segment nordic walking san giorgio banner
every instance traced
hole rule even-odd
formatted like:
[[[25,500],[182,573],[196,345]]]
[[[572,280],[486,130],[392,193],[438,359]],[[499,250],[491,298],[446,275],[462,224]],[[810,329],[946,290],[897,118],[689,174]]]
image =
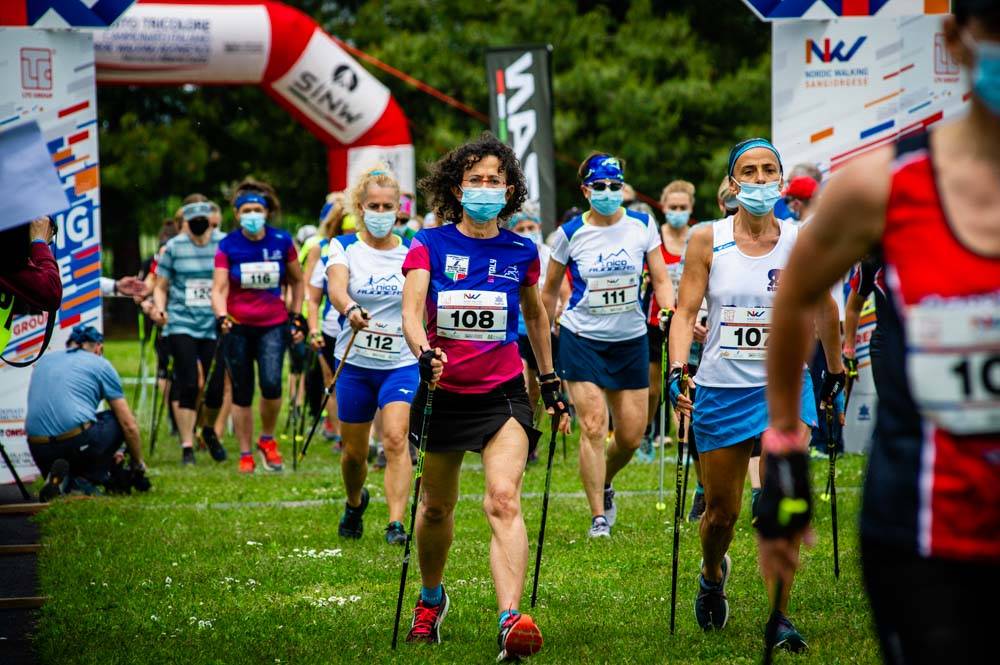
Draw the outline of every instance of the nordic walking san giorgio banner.
[[[499,139],[513,147],[526,177],[528,189],[528,199],[540,205],[544,229],[548,232],[555,227],[557,213],[554,153],[553,104],[551,77],[551,45],[534,45],[495,48],[487,50],[486,63],[490,94],[490,114],[492,131]]]
[[[72,326],[83,322],[102,328],[99,280],[101,269],[99,177],[95,78],[92,36],[88,33],[20,28],[0,28],[0,133],[36,121],[71,206],[52,215],[59,228],[54,250],[62,276],[63,298],[48,351],[63,349]],[[38,474],[27,447],[24,426],[27,390],[32,369],[0,365],[0,439],[23,479],[32,479]],[[4,355],[15,361],[37,356],[45,330],[45,315],[21,316],[12,321],[11,337]],[[6,466],[0,463],[0,485],[14,482]]]

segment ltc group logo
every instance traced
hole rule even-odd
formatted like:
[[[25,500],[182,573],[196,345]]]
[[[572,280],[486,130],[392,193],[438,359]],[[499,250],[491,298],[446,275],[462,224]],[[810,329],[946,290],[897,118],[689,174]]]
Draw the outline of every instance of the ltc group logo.
[[[46,48],[34,48],[26,47],[20,49],[21,87],[24,97],[47,98],[52,97],[53,81],[53,65],[52,60],[53,50]]]

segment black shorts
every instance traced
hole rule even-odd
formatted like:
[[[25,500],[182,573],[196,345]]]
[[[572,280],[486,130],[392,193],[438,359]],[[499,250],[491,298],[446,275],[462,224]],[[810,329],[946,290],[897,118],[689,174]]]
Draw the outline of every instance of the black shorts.
[[[523,427],[528,437],[529,452],[536,447],[541,432],[534,428],[532,414],[522,374],[485,393],[464,393],[452,392],[439,387],[435,390],[430,421],[428,425],[427,452],[481,451],[512,416]],[[427,394],[427,386],[422,381],[410,409],[410,441],[418,446]]]
[[[536,372],[540,371],[529,339],[526,335],[519,335],[517,342],[520,357],[524,360],[528,368]],[[555,335],[550,335],[551,343],[551,353],[554,364],[558,357],[559,341],[559,337]]]
[[[995,600],[1000,591],[1000,565],[920,557],[913,553],[863,538],[861,544],[863,573],[882,650],[883,661],[891,665],[913,665],[937,663],[973,663],[982,661],[981,656],[992,650],[996,611]]]

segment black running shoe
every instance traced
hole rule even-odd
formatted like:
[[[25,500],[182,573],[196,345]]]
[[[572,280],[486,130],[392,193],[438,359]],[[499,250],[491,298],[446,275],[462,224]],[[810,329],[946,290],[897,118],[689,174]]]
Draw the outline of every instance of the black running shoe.
[[[705,494],[696,492],[693,499],[691,509],[688,516],[688,522],[697,522],[700,520],[706,509]]]
[[[393,545],[404,545],[407,539],[407,535],[402,523],[398,521],[391,521],[388,525],[385,531],[385,539],[388,544]]]
[[[695,603],[696,620],[701,628],[706,631],[714,629],[722,629],[728,620],[729,608],[727,597],[725,593],[725,586],[731,571],[731,560],[727,553],[722,563],[722,571],[723,577],[721,581],[717,583],[708,582],[703,575],[699,573],[699,590]]]
[[[369,504],[370,498],[368,490],[364,487],[361,492],[361,502],[359,506],[353,507],[345,502],[345,510],[338,527],[338,532],[341,537],[355,539],[360,539],[363,534],[363,515]]]
[[[196,462],[195,458],[195,454],[193,446],[182,447],[182,465],[186,466],[189,465],[194,465]]]
[[[45,483],[39,494],[39,499],[41,503],[46,503],[59,496],[63,495],[67,492],[70,480],[70,467],[67,460],[60,458],[53,463],[47,476],[46,475]]]
[[[224,462],[227,458],[227,454],[225,449],[219,440],[214,429],[210,427],[204,427],[201,433],[201,439],[208,448],[211,456],[216,462]]]

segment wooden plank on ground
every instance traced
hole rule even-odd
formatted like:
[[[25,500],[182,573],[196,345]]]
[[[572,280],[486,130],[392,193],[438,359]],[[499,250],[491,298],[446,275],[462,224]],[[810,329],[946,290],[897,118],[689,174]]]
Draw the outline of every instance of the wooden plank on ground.
[[[39,552],[41,548],[41,544],[15,544],[11,545],[0,545],[0,556],[7,555],[29,554]]]
[[[0,504],[0,515],[7,514],[35,514],[47,508],[49,504],[41,503],[20,503],[16,504]]]
[[[0,598],[0,610],[9,609],[28,609],[39,608],[50,599],[47,597],[13,597],[11,598]]]

